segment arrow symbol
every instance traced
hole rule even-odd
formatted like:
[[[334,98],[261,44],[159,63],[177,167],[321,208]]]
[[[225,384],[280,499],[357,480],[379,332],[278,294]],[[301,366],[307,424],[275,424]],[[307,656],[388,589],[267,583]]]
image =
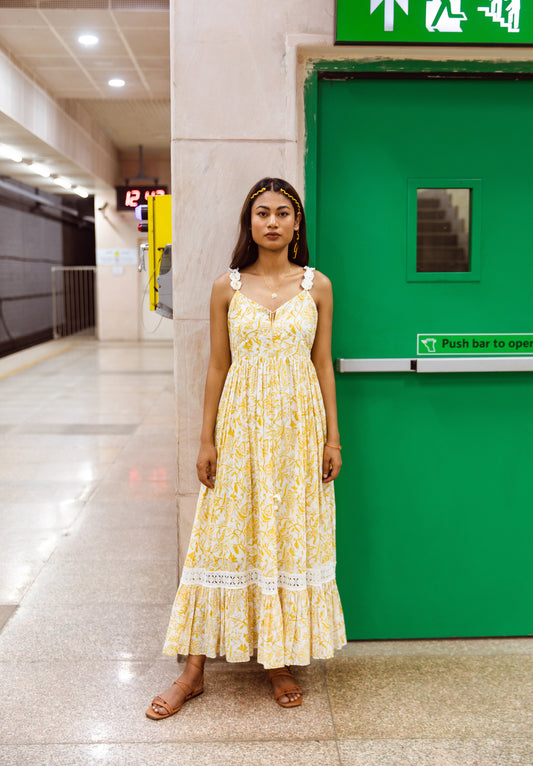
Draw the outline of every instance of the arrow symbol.
[[[408,6],[410,0],[371,0],[370,14],[372,14],[380,5],[384,3],[384,31],[394,31],[394,14],[395,4],[396,2],[407,15],[409,11]]]

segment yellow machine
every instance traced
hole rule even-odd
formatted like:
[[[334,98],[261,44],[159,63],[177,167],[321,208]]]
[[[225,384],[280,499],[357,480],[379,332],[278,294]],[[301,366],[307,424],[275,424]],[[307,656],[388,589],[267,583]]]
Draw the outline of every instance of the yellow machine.
[[[147,205],[139,205],[136,210],[136,217],[140,221],[139,230],[148,233],[148,262],[149,284],[150,310],[155,311],[167,317],[172,318],[172,277],[171,264],[172,222],[171,195],[157,195],[147,197]],[[140,268],[146,268],[142,258]]]

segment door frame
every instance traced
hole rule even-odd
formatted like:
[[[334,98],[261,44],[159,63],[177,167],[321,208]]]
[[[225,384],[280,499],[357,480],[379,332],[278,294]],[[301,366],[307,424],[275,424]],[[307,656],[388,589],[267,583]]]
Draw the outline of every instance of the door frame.
[[[303,166],[305,190],[305,204],[307,216],[307,234],[312,263],[316,266],[318,175],[318,89],[320,79],[340,80],[365,79],[458,79],[481,80],[533,80],[533,61],[523,61],[451,60],[447,61],[402,59],[394,60],[337,60],[325,59],[308,62],[307,76],[304,81],[304,102],[305,134],[303,149]]]
[[[335,60],[326,59],[308,62],[309,68],[304,83],[304,118],[305,124],[304,165],[305,202],[307,226],[307,237],[312,263],[316,265],[318,170],[317,150],[318,128],[318,84],[321,79],[345,80],[360,77],[366,79],[433,79],[437,77],[451,79],[516,80],[533,79],[533,61],[466,60],[396,59]]]

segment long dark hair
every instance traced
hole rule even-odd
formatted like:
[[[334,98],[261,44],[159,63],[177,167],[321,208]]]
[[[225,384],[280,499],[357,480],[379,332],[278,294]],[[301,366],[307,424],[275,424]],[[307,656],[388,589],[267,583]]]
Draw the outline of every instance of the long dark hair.
[[[258,256],[257,244],[253,241],[251,233],[251,210],[253,202],[262,192],[269,191],[278,192],[284,190],[294,209],[295,217],[300,211],[301,217],[299,225],[299,239],[296,230],[289,246],[289,261],[298,265],[305,266],[309,264],[309,255],[306,232],[306,225],[304,209],[300,197],[292,185],[283,179],[266,177],[254,184],[248,193],[241,211],[239,236],[233,252],[230,268],[243,268],[255,262]]]

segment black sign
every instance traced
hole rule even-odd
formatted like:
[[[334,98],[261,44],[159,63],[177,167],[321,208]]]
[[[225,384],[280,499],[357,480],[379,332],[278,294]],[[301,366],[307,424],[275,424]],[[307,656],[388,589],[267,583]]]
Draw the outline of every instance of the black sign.
[[[134,210],[138,205],[146,202],[149,196],[163,195],[167,194],[167,186],[116,186],[117,200],[117,210]]]

